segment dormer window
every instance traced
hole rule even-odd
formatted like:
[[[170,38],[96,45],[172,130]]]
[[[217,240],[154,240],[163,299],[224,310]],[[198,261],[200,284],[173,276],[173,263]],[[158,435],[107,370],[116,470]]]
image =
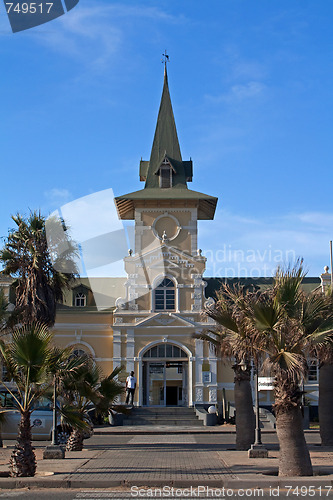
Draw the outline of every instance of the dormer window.
[[[159,170],[160,186],[160,188],[171,188],[172,186],[172,168],[167,158],[165,158],[162,163]]]
[[[75,297],[75,307],[85,307],[86,305],[86,295],[83,293],[77,293]]]

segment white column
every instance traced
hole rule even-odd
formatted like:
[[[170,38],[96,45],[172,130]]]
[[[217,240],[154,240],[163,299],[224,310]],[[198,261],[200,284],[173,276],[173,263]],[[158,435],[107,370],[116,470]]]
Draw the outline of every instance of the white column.
[[[195,341],[196,348],[195,346],[195,356],[196,364],[195,362],[196,371],[195,369],[196,374],[195,381],[195,392],[194,403],[203,403],[203,392],[202,375],[203,353],[203,340],[197,339]]]
[[[192,407],[193,405],[193,361],[195,361],[195,358],[193,357],[189,357],[189,361],[188,366],[189,364],[188,383],[189,388],[188,393],[188,401],[189,407]]]
[[[138,405],[141,406],[143,405],[143,365],[142,358],[140,357],[138,358],[134,358],[136,359],[134,360],[139,362],[139,371],[138,382],[139,394],[139,398]]]
[[[192,255],[197,255],[197,250],[198,246],[197,241],[197,209],[191,211],[191,219],[190,223],[191,227],[190,232],[189,230],[191,237],[191,251]]]
[[[126,344],[126,368],[127,372],[135,371],[134,370],[134,354],[135,344],[134,333],[134,329],[127,329]]]
[[[122,362],[121,351],[121,330],[118,330],[114,329],[113,332],[113,369],[117,366],[121,366]]]
[[[208,386],[209,390],[209,402],[213,404],[217,402],[217,387],[218,389],[217,380],[217,358],[215,352],[214,346],[210,345],[209,346],[209,360],[211,376],[211,382]]]

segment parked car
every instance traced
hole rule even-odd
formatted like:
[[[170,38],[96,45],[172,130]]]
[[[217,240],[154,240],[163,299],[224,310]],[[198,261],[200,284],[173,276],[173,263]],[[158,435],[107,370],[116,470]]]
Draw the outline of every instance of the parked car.
[[[53,418],[53,413],[52,404],[48,399],[43,399],[37,402],[36,407],[31,415],[32,440],[52,440]],[[1,427],[1,431],[2,439],[6,440],[16,439],[18,434],[18,428],[21,416],[19,411],[15,409],[15,404],[12,395],[7,391],[0,391],[0,411],[4,411],[5,415],[5,421]],[[65,444],[67,441],[72,429],[70,425],[65,424],[61,424],[61,420],[59,412],[58,413],[57,423],[58,439],[60,444]],[[85,439],[91,437],[93,433],[93,427],[91,423],[90,429],[85,434]]]

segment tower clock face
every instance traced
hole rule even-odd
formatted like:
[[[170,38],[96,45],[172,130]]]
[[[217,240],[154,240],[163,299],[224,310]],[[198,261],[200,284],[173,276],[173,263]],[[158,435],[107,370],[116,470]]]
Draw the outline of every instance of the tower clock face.
[[[173,216],[169,214],[164,214],[164,215],[157,217],[155,220],[152,228],[155,236],[161,240],[170,241],[175,239],[178,235],[181,229],[181,227],[177,219]]]

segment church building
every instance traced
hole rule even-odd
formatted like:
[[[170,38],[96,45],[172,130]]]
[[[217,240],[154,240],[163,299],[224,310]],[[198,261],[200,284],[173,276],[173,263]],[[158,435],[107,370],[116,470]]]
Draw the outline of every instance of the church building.
[[[165,67],[163,91],[151,153],[150,161],[140,161],[140,180],[145,183],[144,188],[138,191],[117,197],[115,201],[120,219],[135,220],[135,247],[124,260],[127,276],[125,297],[118,298],[113,316],[113,363],[120,365],[126,360],[126,372],[135,371],[138,381],[137,404],[149,406],[178,405],[191,406],[196,403],[217,403],[218,387],[218,364],[214,351],[206,349],[202,341],[196,338],[207,326],[207,319],[202,314],[205,301],[205,281],[203,281],[206,259],[198,248],[198,220],[213,220],[218,198],[188,189],[188,183],[192,182],[193,170],[192,161],[182,159],[169,91],[167,72]]]
[[[181,153],[169,90],[167,72],[165,67],[163,90],[149,162],[141,160],[139,174],[145,188],[115,198],[119,220],[134,220],[135,245],[124,258],[125,278],[80,278],[66,295],[64,303],[58,305],[54,334],[55,341],[61,347],[73,347],[78,354],[89,353],[106,376],[115,368],[123,365],[123,371],[118,378],[125,380],[130,371],[134,371],[138,382],[134,403],[138,406],[189,406],[218,404],[223,400],[233,402],[234,375],[230,364],[220,358],[213,348],[199,338],[202,333],[214,327],[214,322],[203,313],[205,307],[214,304],[214,297],[222,282],[235,283],[265,288],[272,284],[272,278],[242,278],[228,279],[204,278],[206,263],[198,244],[198,221],[213,220],[217,203],[216,197],[189,189],[188,183],[192,182],[193,172],[192,160],[183,160]],[[318,362],[310,359],[308,382],[306,386],[307,396],[314,406],[318,402]],[[325,272],[320,278],[304,278],[303,288],[309,292],[317,287],[326,287],[330,276],[326,267]],[[270,407],[272,400],[270,391],[262,391],[259,404]],[[10,300],[10,279],[0,277],[0,286]],[[96,306],[97,298],[105,303],[102,308]]]

